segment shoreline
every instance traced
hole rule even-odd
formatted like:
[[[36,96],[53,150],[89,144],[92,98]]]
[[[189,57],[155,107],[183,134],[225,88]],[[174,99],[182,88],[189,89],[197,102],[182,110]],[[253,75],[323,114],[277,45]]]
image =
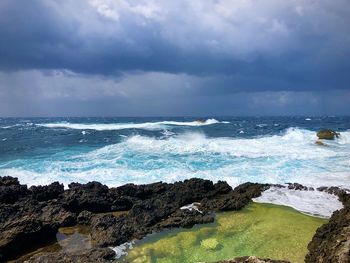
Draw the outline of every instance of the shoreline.
[[[72,253],[57,252],[38,254],[34,255],[28,262],[42,262],[49,260],[56,262],[65,262],[81,260],[85,262],[105,262],[114,257],[115,252],[108,247],[117,246],[135,239],[140,239],[153,232],[159,232],[164,229],[184,227],[190,228],[197,224],[209,223],[214,221],[216,212],[235,211],[242,209],[255,198],[271,187],[287,187],[266,184],[246,183],[232,189],[226,182],[220,181],[216,183],[206,180],[195,178],[171,184],[161,182],[145,185],[137,185],[129,184],[114,188],[110,188],[97,182],[92,182],[85,184],[72,183],[67,190],[58,182],[45,186],[33,186],[28,189],[26,185],[21,185],[15,177],[0,177],[0,211],[1,215],[0,262],[17,258],[33,249],[42,247],[53,239],[60,227],[71,227],[79,224],[89,226],[92,230],[91,235],[93,243],[92,248]],[[344,207],[338,211],[334,212],[329,222],[319,228],[308,246],[309,252],[305,258],[305,262],[318,262],[322,260],[345,260],[349,251],[350,235],[344,237],[344,233],[349,233],[350,195],[344,190],[334,187],[325,187],[317,190],[336,195],[342,203]],[[299,191],[306,191],[304,187],[298,184],[290,184],[287,188]],[[179,209],[193,203],[200,203],[198,209]],[[129,211],[116,216],[111,213],[118,211]],[[326,239],[324,233],[328,233]]]

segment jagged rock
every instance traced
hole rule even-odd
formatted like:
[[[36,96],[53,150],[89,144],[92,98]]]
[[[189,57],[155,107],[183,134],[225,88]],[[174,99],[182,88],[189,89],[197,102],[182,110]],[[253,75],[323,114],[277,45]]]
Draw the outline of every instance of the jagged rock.
[[[339,133],[336,132],[330,129],[324,129],[318,132],[317,133],[317,137],[320,139],[330,140],[334,140],[334,138],[338,138],[339,137]]]
[[[305,258],[305,262],[309,263],[314,262],[325,262],[350,263],[350,195],[342,191],[337,191],[339,198],[342,202],[344,206],[344,208],[333,213],[328,223],[324,225],[319,228],[311,241],[308,246],[309,252]],[[335,191],[336,188],[327,189],[330,191]]]
[[[33,186],[29,188],[30,191],[34,199],[35,199],[39,201],[45,201],[58,198],[58,196],[64,192],[64,188],[63,184],[59,184],[58,182],[55,182],[51,184],[46,186]]]
[[[215,215],[211,212],[240,209],[250,202],[251,198],[259,196],[268,186],[256,184],[245,184],[233,190],[226,182],[219,182],[215,184],[211,181],[199,179],[192,179],[172,184],[162,183],[161,182],[147,185],[136,185],[130,184],[115,188],[110,188],[97,182],[83,184],[73,183],[69,185],[69,189],[64,190],[62,185],[56,182],[47,186],[33,186],[28,190],[25,185],[20,185],[16,178],[7,177],[1,178],[0,185],[2,193],[14,193],[14,199],[7,198],[5,202],[0,203],[0,256],[5,260],[17,257],[26,251],[52,241],[59,227],[72,226],[78,223],[87,225],[91,231],[91,238],[95,247],[116,246],[136,238],[141,238],[150,233],[173,227],[191,227],[196,224],[213,222]],[[180,210],[182,206],[199,201],[201,211]],[[130,210],[117,216],[112,211],[125,211]],[[56,258],[55,253],[49,257]]]
[[[42,253],[35,255],[25,262],[30,263],[49,263],[53,262],[58,263],[93,263],[97,262],[100,263],[104,263],[111,262],[110,260],[114,258],[115,252],[109,248],[95,248],[93,249],[85,250],[78,253],[66,253],[62,252],[50,253]]]
[[[85,184],[72,183],[66,191],[58,182],[50,185],[32,187],[28,190],[25,185],[20,185],[16,178],[4,177],[0,179],[0,197],[4,197],[0,202],[0,261],[16,258],[25,252],[51,242],[55,238],[58,228],[64,226],[72,226],[78,223],[89,226],[93,249],[76,252],[70,254],[62,252],[48,252],[35,255],[29,262],[105,262],[115,253],[105,247],[119,245],[134,239],[139,239],[150,233],[173,227],[191,227],[196,224],[213,222],[215,216],[214,212],[240,209],[271,186],[262,184],[246,183],[233,189],[225,182],[214,183],[208,180],[192,179],[172,184],[162,183],[157,183],[146,185],[136,185],[130,184],[115,188],[111,188],[96,182]],[[310,252],[306,258],[307,262],[349,262],[350,226],[350,199],[345,190],[333,187],[317,189],[337,195],[344,205],[343,209],[334,213],[329,223],[319,228],[309,247]],[[284,262],[282,261],[266,261],[252,257],[246,257],[227,262]],[[179,208],[192,203],[196,203],[198,209],[188,210]],[[288,188],[299,190],[306,190],[303,186],[296,184],[290,184]],[[117,216],[114,211],[123,211]]]
[[[309,188],[298,183],[288,183],[288,189],[293,190],[305,190],[303,191],[309,190]]]
[[[26,185],[20,185],[18,179],[12,177],[7,176],[3,177],[0,177],[0,203],[5,203],[10,204],[15,202],[19,199],[28,195],[30,193],[29,192]]]
[[[108,197],[108,187],[98,182],[90,182],[86,184],[73,183],[69,184],[69,189],[63,193],[62,200],[66,209],[70,211],[76,212],[80,212],[86,210],[92,212],[106,212],[111,211],[111,202]]]

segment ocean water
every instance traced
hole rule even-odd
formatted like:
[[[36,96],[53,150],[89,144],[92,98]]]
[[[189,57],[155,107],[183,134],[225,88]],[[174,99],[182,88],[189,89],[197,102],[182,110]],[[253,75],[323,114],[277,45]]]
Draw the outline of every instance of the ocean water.
[[[350,189],[350,117],[217,117],[206,118],[204,123],[195,122],[196,118],[0,118],[0,176],[8,175],[18,177],[21,182],[29,185],[50,183],[57,180],[67,185],[71,182],[85,182],[96,180],[112,187],[128,183],[144,184],[158,181],[171,182],[197,177],[215,181],[224,180],[233,186],[249,181],[263,183],[282,183],[295,182],[310,186],[338,186]],[[325,146],[316,145],[316,131],[322,128],[330,128],[342,133],[339,139],[325,142]]]

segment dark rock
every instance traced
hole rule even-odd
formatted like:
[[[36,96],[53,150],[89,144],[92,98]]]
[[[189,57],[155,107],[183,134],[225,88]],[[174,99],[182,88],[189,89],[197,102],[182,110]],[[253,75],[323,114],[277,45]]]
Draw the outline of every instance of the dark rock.
[[[196,224],[201,224],[210,223],[214,222],[215,217],[214,213],[212,213],[206,214],[195,211],[183,210],[177,210],[176,212],[171,215],[172,216],[162,221],[155,226],[156,231],[159,231],[166,228],[179,228],[177,227],[188,228],[192,227]]]
[[[298,183],[288,183],[288,189],[293,190],[300,190],[298,191],[302,190],[306,191],[310,189],[309,188]]]
[[[112,211],[111,208],[112,203],[108,197],[108,187],[97,182],[91,182],[84,185],[76,183],[71,183],[68,190],[63,193],[62,201],[65,208],[70,211],[79,213],[84,210],[97,213],[100,212],[105,212]]]
[[[4,260],[12,259],[17,256],[22,252],[44,245],[48,242],[54,240],[57,229],[53,228],[52,229],[49,225],[45,225],[39,220],[34,216],[27,215],[16,220],[8,223],[1,227],[0,236],[0,253]]]
[[[328,129],[324,129],[318,132],[317,133],[317,137],[320,139],[330,140],[334,140],[334,138],[338,138],[339,137],[339,133],[336,132],[332,130]]]
[[[92,213],[88,211],[84,210],[85,211],[80,212],[77,218],[77,222],[78,224],[82,224],[85,225],[90,224],[91,220],[93,216],[93,213]]]
[[[318,228],[311,242],[309,243],[308,248],[309,251],[305,259],[305,262],[325,262],[350,263],[350,195],[348,194],[339,192],[341,201],[343,202],[344,208],[340,210],[334,212],[330,219],[328,223]],[[332,190],[334,191],[334,187]]]
[[[15,202],[21,198],[26,196],[30,193],[29,192],[26,185],[20,185],[17,178],[15,178],[8,176],[4,176],[6,177],[0,177],[0,203],[5,203],[10,204]]]
[[[45,201],[58,198],[58,196],[64,192],[64,188],[63,184],[59,184],[58,182],[55,182],[51,184],[46,186],[33,186],[29,188],[30,191],[34,199],[35,199],[39,201]]]
[[[208,180],[192,179],[172,184],[162,183],[157,183],[146,185],[136,185],[130,184],[115,188],[110,188],[97,182],[82,184],[73,183],[69,185],[69,189],[65,190],[59,183],[43,186],[32,187],[28,190],[25,185],[20,185],[16,178],[4,177],[0,179],[0,196],[5,198],[0,201],[0,261],[16,258],[27,251],[52,242],[59,227],[80,224],[88,226],[93,244],[93,249],[73,253],[55,252],[38,254],[31,258],[29,262],[105,262],[115,253],[105,247],[116,246],[134,239],[140,239],[150,233],[160,231],[167,228],[182,227],[192,227],[193,225],[213,222],[216,211],[239,210],[271,186],[262,184],[246,183],[233,189],[225,182],[214,183]],[[329,223],[319,228],[309,247],[308,262],[349,262],[344,260],[349,257],[350,218],[349,214],[350,200],[349,195],[342,189],[329,187],[317,189],[337,195],[344,205],[344,209],[334,213]],[[284,262],[282,261],[268,261],[250,257],[245,257],[230,262]],[[288,189],[305,190],[304,186],[297,184],[289,184]],[[198,205],[198,209],[190,210],[180,208],[191,203]],[[122,211],[116,215],[115,211]]]
[[[20,185],[18,179],[19,178],[15,178],[10,176],[2,176],[4,177],[0,177],[0,186],[7,186],[16,185]]]
[[[111,262],[115,254],[115,252],[109,248],[93,248],[93,249],[81,251],[80,252],[72,253],[59,252],[53,253],[42,253],[35,255],[25,262],[32,263],[49,263],[53,262],[58,263],[96,263],[94,262],[104,263]]]
[[[252,199],[260,196],[263,191],[267,190],[271,186],[266,185],[251,183],[245,183],[235,188],[234,190],[227,193],[219,196],[216,198],[212,198],[210,199],[206,198],[201,202],[206,210],[216,211],[220,211],[239,210],[248,204]]]

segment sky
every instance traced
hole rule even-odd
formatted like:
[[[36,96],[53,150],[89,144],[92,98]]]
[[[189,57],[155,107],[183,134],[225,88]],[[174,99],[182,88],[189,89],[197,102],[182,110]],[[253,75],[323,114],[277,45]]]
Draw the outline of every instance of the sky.
[[[235,116],[286,115],[350,115],[350,6],[347,0],[141,0],[0,0],[0,116],[202,116],[231,115]]]

